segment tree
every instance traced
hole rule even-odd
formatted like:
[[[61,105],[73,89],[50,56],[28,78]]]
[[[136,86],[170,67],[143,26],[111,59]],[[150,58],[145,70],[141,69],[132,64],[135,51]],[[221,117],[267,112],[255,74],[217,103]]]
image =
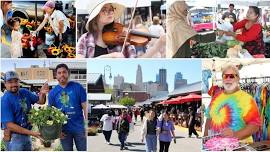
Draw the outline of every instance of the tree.
[[[134,98],[126,97],[124,97],[119,100],[119,104],[126,106],[133,106],[135,103],[136,102]]]

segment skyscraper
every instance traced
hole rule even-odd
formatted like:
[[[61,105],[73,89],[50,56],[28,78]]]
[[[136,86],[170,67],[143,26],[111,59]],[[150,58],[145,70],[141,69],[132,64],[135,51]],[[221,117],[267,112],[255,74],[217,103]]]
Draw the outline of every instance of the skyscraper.
[[[118,75],[114,77],[114,85],[113,85],[115,89],[121,89],[122,90],[123,89],[124,81],[124,77],[118,74]]]
[[[187,85],[187,80],[182,78],[184,77],[183,76],[181,72],[177,72],[175,75],[174,84],[174,89],[178,88],[184,85]]]
[[[168,91],[167,77],[167,73],[166,69],[159,69],[159,82],[161,89],[161,91]]]
[[[138,65],[136,75],[136,84],[140,90],[144,90],[143,82],[142,71],[141,67],[142,66]]]

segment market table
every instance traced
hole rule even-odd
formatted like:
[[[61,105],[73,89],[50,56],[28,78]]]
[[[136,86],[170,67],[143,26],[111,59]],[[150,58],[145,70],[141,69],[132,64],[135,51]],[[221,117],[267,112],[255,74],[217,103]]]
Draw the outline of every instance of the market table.
[[[254,151],[269,151],[270,149],[270,140],[267,141],[255,142],[251,144],[250,144],[247,146],[243,148],[239,149],[236,150],[240,151],[251,151],[249,150]]]

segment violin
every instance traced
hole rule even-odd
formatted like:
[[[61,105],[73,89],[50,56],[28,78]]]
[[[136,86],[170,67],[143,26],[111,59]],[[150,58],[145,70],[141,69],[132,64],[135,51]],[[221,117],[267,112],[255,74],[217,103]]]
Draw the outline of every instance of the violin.
[[[113,24],[112,28],[108,29],[104,29],[102,35],[103,40],[106,45],[123,45],[124,43],[124,41],[128,31],[127,28],[125,28],[123,24],[117,23],[113,23]],[[144,28],[140,28],[136,29],[131,29],[128,35],[127,42],[132,45],[137,46],[145,46],[151,39],[152,38],[158,38],[160,37],[149,33],[148,29]]]

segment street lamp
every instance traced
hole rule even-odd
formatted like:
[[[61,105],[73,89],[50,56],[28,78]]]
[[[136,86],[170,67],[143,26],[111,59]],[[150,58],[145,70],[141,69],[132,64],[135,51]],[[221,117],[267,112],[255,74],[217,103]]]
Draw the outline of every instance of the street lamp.
[[[105,66],[104,67],[104,78],[106,82],[106,79],[105,72],[108,71],[110,72],[109,77],[109,79],[112,79],[111,68],[111,66],[107,65]]]

